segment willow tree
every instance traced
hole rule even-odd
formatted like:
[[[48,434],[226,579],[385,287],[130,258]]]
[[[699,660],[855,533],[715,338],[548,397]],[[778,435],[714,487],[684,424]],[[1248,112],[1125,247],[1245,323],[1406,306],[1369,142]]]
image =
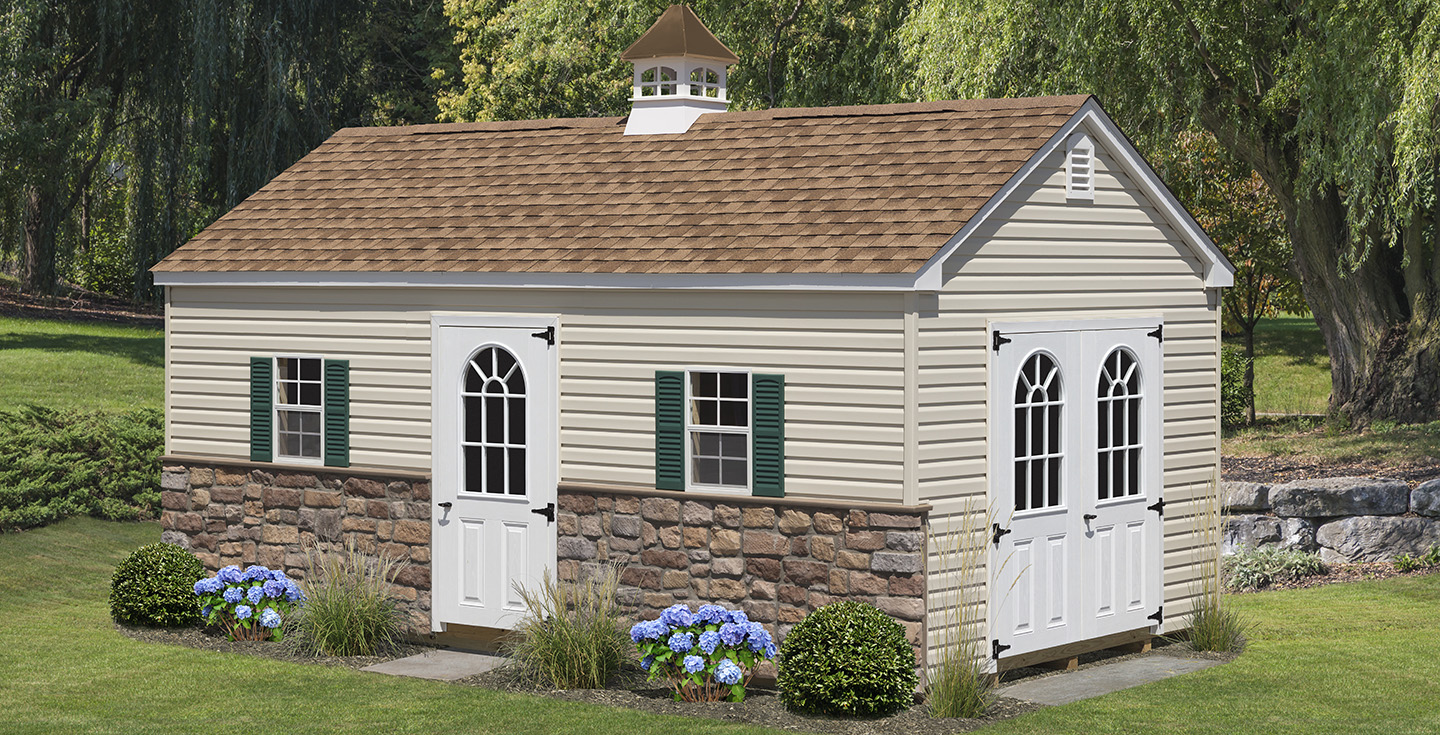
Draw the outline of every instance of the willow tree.
[[[442,120],[525,119],[625,114],[629,109],[630,66],[618,58],[664,11],[668,0],[600,0],[580,4],[564,0],[445,0],[446,13],[454,27],[460,64],[439,74],[449,90],[440,96]],[[889,102],[898,99],[898,42],[895,34],[907,13],[907,0],[862,1],[782,0],[767,3],[738,0],[705,0],[690,4],[711,30],[741,58],[730,70],[728,93],[734,109]]]
[[[1440,249],[1437,245],[1437,180],[1440,174],[1440,5],[1424,0],[1340,0],[1236,2],[1181,0],[1118,0],[1104,4],[1079,0],[921,0],[903,33],[907,56],[915,68],[913,93],[926,97],[1059,92],[1095,92],[1126,129],[1154,144],[1195,123],[1212,133],[1229,153],[1256,170],[1277,198],[1293,248],[1293,265],[1328,348],[1332,371],[1331,409],[1363,422],[1378,418],[1415,421],[1440,419]]]

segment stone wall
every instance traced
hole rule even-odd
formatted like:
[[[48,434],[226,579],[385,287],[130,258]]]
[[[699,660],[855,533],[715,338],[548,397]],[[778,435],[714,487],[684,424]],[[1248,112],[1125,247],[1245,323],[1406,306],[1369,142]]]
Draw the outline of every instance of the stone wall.
[[[1403,481],[1380,478],[1344,477],[1298,481],[1274,486],[1253,483],[1225,482],[1221,486],[1224,526],[1225,553],[1230,554],[1243,547],[1274,546],[1316,553],[1327,563],[1387,561],[1402,553],[1419,555],[1440,542],[1440,479],[1428,481],[1412,489]]]
[[[395,591],[410,621],[412,634],[430,632],[430,489],[428,481],[401,480],[318,468],[314,474],[297,471],[272,471],[219,464],[164,464],[162,474],[162,540],[190,549],[212,573],[227,564],[257,564],[282,569],[297,579],[305,577],[305,549],[343,550],[351,540],[364,554],[380,554],[407,562],[397,577]]]
[[[649,618],[675,602],[713,603],[742,608],[751,619],[774,626],[779,639],[810,612],[834,600],[853,599],[869,602],[901,622],[921,661],[925,604],[925,514],[916,510],[885,512],[814,506],[764,498],[696,499],[677,493],[651,494],[562,489],[558,499],[558,577],[567,582],[598,571],[606,561],[623,565],[618,598],[629,615]]]

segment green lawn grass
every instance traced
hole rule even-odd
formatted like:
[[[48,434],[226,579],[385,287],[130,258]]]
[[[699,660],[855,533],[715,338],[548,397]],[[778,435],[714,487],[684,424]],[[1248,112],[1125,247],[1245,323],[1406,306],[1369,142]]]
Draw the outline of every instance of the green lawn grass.
[[[1260,320],[1256,329],[1255,352],[1255,385],[1256,409],[1258,413],[1301,414],[1322,414],[1326,412],[1331,388],[1329,358],[1317,325],[1311,316],[1282,316]],[[1238,337],[1225,339],[1226,344],[1242,347],[1242,340]]]
[[[125,524],[77,518],[47,528],[0,537],[0,730],[10,733],[155,733],[247,730],[268,732],[521,733],[771,733],[712,720],[665,717],[454,685],[133,641],[117,632],[108,619],[105,601],[110,570],[128,551],[158,538],[155,524]],[[1232,664],[1028,715],[986,729],[996,733],[1265,733],[1419,733],[1440,731],[1440,709],[1434,706],[1434,682],[1440,681],[1440,637],[1436,636],[1434,612],[1440,604],[1440,575],[1233,597],[1254,624],[1250,651]]]
[[[31,404],[64,409],[99,410],[126,410],[144,407],[163,407],[163,331],[154,328],[4,317],[0,319],[0,410]]]

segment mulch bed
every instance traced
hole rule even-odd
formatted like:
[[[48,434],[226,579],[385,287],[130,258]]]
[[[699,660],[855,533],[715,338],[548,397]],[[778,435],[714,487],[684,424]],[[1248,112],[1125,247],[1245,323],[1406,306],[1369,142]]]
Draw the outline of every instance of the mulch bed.
[[[747,688],[745,701],[738,703],[691,703],[674,701],[672,692],[657,682],[645,682],[644,671],[630,664],[606,690],[557,690],[541,688],[516,680],[510,670],[500,669],[460,680],[459,684],[635,710],[653,714],[699,717],[789,731],[835,733],[843,735],[943,735],[972,731],[996,722],[1040,709],[1039,705],[1008,698],[999,698],[984,718],[931,718],[927,704],[919,703],[893,716],[876,718],[849,718],[805,715],[786,710],[773,686],[753,683]]]
[[[128,637],[140,641],[181,646],[224,653],[237,653],[299,663],[311,663],[355,669],[360,669],[371,665],[422,653],[434,648],[410,643],[401,644],[387,651],[383,655],[340,657],[320,655],[308,652],[286,642],[275,643],[271,642],[231,641],[223,634],[210,632],[197,628],[146,628],[114,624],[117,630]]]
[[[1405,481],[1412,486],[1433,479],[1440,478],[1440,457],[1409,463],[1373,460],[1343,461],[1328,461],[1310,457],[1239,457],[1223,456],[1222,461],[1222,476],[1223,480],[1276,484],[1308,479],[1353,476],[1393,478]]]
[[[117,298],[72,287],[62,287],[63,294],[51,297],[39,297],[20,293],[8,283],[0,283],[0,316],[120,324],[158,328],[163,326],[163,314],[160,306],[137,306]]]

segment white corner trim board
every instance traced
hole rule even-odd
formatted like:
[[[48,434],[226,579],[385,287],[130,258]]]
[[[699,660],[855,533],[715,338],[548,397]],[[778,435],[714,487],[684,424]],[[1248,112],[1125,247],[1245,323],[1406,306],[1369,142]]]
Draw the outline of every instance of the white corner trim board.
[[[943,248],[924,265],[917,274],[915,288],[921,291],[939,291],[943,285],[943,266],[949,258],[1043,161],[1081,129],[1093,138],[1098,138],[1116,154],[1126,173],[1140,181],[1156,205],[1204,264],[1205,287],[1226,288],[1233,286],[1234,267],[1183,206],[1174,196],[1095,99],[1091,98],[1058,130]]]

